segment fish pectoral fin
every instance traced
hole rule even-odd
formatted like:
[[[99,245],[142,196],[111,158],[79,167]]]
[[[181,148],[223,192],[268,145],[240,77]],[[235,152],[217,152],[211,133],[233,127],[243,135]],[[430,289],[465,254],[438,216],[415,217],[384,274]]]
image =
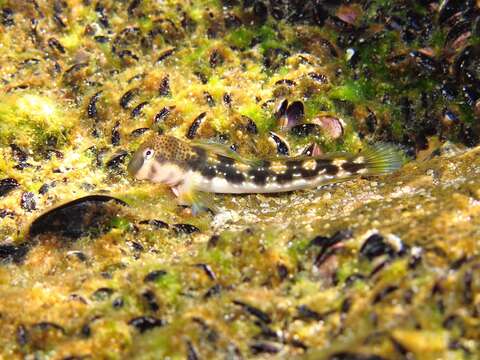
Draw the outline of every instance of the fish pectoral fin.
[[[253,166],[257,165],[262,162],[258,160],[247,159],[242,157],[236,152],[232,150],[229,146],[222,144],[208,142],[199,140],[191,141],[191,145],[205,149],[206,151],[215,153],[223,156],[228,157],[238,162],[243,163],[247,165]]]
[[[177,201],[180,205],[184,205],[191,206],[192,212],[194,216],[202,212],[210,210],[211,212],[216,213],[218,212],[218,209],[214,203],[213,198],[213,194],[201,192],[192,188],[186,188],[176,187],[171,189],[177,197]]]
[[[194,216],[201,212],[210,210],[214,214],[218,213],[218,209],[214,202],[213,198],[213,194],[195,191],[192,195],[192,212]]]

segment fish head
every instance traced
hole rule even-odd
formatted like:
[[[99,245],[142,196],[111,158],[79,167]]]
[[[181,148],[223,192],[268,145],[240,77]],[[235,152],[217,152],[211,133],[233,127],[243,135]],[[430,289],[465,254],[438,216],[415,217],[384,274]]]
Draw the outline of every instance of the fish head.
[[[148,175],[155,160],[155,149],[150,146],[146,143],[143,143],[135,152],[132,157],[128,165],[127,169],[130,175],[134,177],[139,180],[143,180],[148,178]]]
[[[174,137],[165,135],[154,134],[138,147],[132,157],[127,167],[129,174],[139,180],[150,180],[156,182],[170,182],[172,175],[172,169],[180,168],[188,159],[191,151],[189,145]]]

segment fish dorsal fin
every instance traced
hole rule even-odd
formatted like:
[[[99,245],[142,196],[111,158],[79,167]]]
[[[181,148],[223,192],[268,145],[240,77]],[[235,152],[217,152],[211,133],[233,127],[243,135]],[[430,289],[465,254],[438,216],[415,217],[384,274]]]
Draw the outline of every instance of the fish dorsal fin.
[[[210,152],[226,157],[230,158],[238,162],[252,166],[253,166],[260,162],[258,160],[248,159],[244,158],[230,148],[229,146],[222,144],[205,141],[199,140],[191,141],[191,145],[198,147]]]

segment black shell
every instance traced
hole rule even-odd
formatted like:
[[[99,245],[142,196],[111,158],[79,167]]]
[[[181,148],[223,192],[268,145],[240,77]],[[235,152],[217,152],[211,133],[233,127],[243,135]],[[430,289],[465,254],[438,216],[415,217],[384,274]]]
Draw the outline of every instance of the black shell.
[[[97,117],[97,103],[102,93],[102,91],[100,91],[96,93],[90,98],[87,108],[87,113],[89,118],[93,118]]]
[[[173,228],[176,233],[191,234],[197,232],[201,231],[200,230],[199,228],[195,226],[190,224],[185,224],[181,223],[179,224],[175,224],[174,223]]]
[[[300,101],[295,101],[290,104],[286,110],[287,122],[287,128],[291,128],[296,125],[301,123],[303,121],[305,113],[304,112],[304,106],[302,102]]]
[[[364,257],[372,260],[378,256],[387,255],[390,257],[396,256],[397,252],[388,242],[386,242],[383,236],[379,234],[373,234],[366,239],[362,246],[360,250],[360,254]]]
[[[305,124],[302,124],[296,125],[291,128],[291,133],[299,137],[305,137],[315,132],[319,125],[308,123]]]
[[[270,137],[276,145],[277,153],[281,155],[289,155],[290,152],[289,147],[285,140],[284,140],[279,136],[273,132],[271,130],[270,133]]]
[[[153,219],[149,220],[143,220],[138,223],[144,225],[149,225],[156,229],[169,228],[169,225],[165,222],[161,220],[156,219]]]
[[[15,179],[11,178],[6,178],[1,180],[0,181],[0,196],[2,196],[6,195],[11,191],[20,186],[19,185],[19,184]]]
[[[119,103],[122,108],[127,109],[132,99],[138,94],[139,90],[138,88],[133,88],[124,93],[120,99]]]
[[[161,62],[172,55],[176,49],[177,48],[172,48],[165,50],[161,53],[157,59],[157,63],[160,62]]]
[[[34,220],[29,229],[28,236],[33,238],[39,235],[50,234],[72,239],[77,239],[83,236],[95,233],[101,233],[109,228],[109,223],[117,214],[118,208],[111,205],[114,203],[126,206],[127,204],[122,200],[106,195],[89,195],[69,202],[49,210]]]
[[[131,137],[135,138],[140,136],[149,130],[151,129],[144,127],[143,128],[139,128],[132,131],[130,134]]]
[[[208,113],[204,112],[200,114],[199,114],[192,123],[187,132],[186,136],[188,139],[192,139],[195,137],[198,130],[200,126]]]
[[[139,104],[132,110],[131,115],[132,118],[135,118],[141,115],[143,108],[149,104],[149,102],[147,101],[143,102],[142,102]]]
[[[150,272],[144,277],[144,281],[145,283],[150,282],[154,282],[167,274],[167,272],[163,270],[155,270]]]
[[[120,165],[121,164],[125,162],[126,157],[128,154],[128,152],[124,150],[120,150],[110,159],[107,161],[106,166],[108,168],[112,170],[118,169]]]
[[[285,115],[288,107],[288,100],[286,99],[282,99],[278,104],[274,115],[276,119],[278,119]]]
[[[133,326],[142,333],[148,330],[150,330],[156,327],[160,327],[164,325],[164,321],[155,317],[149,316],[141,316],[132,319],[127,323],[132,326]]]
[[[19,263],[23,260],[27,253],[29,249],[28,245],[26,243],[22,243],[17,245],[9,244],[0,245],[0,263],[5,263],[12,262]]]
[[[160,96],[164,96],[166,97],[171,96],[171,92],[169,76],[167,75],[161,80],[159,88],[159,94]]]
[[[169,107],[164,107],[155,115],[154,119],[154,123],[158,123],[165,120],[168,116],[170,114],[171,108]]]

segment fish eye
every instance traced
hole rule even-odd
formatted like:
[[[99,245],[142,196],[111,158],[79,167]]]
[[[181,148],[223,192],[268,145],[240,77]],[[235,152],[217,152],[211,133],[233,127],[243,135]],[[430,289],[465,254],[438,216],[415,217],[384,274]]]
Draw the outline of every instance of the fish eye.
[[[144,159],[148,160],[149,159],[153,157],[154,153],[154,151],[152,149],[148,148],[144,151]]]

